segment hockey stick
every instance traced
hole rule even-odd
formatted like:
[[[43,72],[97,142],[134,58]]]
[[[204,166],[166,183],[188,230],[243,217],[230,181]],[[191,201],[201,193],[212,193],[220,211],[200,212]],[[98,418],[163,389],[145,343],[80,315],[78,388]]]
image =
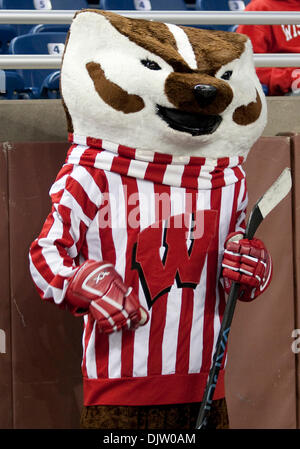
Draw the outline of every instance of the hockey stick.
[[[213,359],[213,364],[209,374],[208,380],[201,404],[196,424],[196,429],[206,429],[208,422],[209,412],[211,408],[213,397],[217,382],[219,373],[225,353],[229,333],[237,300],[239,296],[240,283],[233,282],[230,290],[225,309]],[[292,183],[290,169],[286,168],[272,185],[266,192],[257,202],[252,209],[247,225],[244,238],[252,239],[257,229],[263,220],[279,203],[290,191]]]

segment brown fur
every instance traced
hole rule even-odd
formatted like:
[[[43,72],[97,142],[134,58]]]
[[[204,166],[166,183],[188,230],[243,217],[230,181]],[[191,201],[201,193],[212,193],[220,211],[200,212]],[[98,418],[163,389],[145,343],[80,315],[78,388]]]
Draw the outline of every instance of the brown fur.
[[[244,50],[247,38],[243,35],[235,33],[227,33],[211,30],[205,30],[188,27],[181,27],[187,35],[194,51],[198,67],[197,72],[208,74],[212,76],[224,65],[235,59],[240,57]]]
[[[142,98],[136,95],[130,95],[120,87],[106,78],[104,71],[102,69],[100,64],[92,62],[86,64],[86,67],[90,76],[94,83],[95,89],[104,102],[115,109],[124,112],[125,114],[138,112],[144,108],[144,102]]]
[[[120,33],[126,36],[132,41],[143,48],[159,56],[172,66],[176,72],[189,73],[193,71],[184,60],[178,52],[176,48],[176,43],[172,34],[164,23],[148,21],[144,20],[130,19],[108,12],[101,12]],[[225,64],[235,59],[240,57],[244,50],[246,40],[246,36],[235,33],[228,33],[224,34],[217,31],[204,30],[187,27],[181,27],[187,35],[194,50],[198,66],[197,72],[207,73],[213,75]]]
[[[262,106],[261,99],[259,94],[256,89],[256,101],[250,103],[246,106],[241,106],[236,109],[233,114],[233,118],[234,122],[240,125],[248,125],[256,121],[259,117],[261,112]]]
[[[166,94],[170,102],[177,108],[186,112],[208,114],[221,114],[231,102],[233,97],[233,93],[229,84],[206,74],[196,74],[198,73],[189,74],[171,73],[166,80],[165,89]],[[200,107],[193,92],[194,86],[198,84],[208,84],[217,88],[218,92],[216,97],[210,105],[205,107]]]
[[[82,411],[81,420],[81,428],[86,429],[170,429],[192,430],[195,429],[197,416],[199,412],[200,403],[189,403],[185,404],[178,404],[150,406],[121,406],[99,405],[84,407]],[[213,401],[208,423],[208,429],[229,429],[229,423],[226,402],[224,398]]]
[[[130,19],[108,12],[101,12],[119,32],[127,37],[136,44],[145,49],[159,56],[172,66],[175,71],[188,73],[192,71],[188,65],[176,50],[176,43],[174,37],[165,24],[161,23],[144,20]]]

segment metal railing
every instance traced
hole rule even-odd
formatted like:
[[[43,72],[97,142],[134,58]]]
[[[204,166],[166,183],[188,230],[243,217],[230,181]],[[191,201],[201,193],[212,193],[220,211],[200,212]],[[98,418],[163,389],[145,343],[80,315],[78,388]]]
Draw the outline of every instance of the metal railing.
[[[284,12],[276,11],[272,12],[226,11],[153,11],[146,12],[138,11],[113,11],[119,14],[131,18],[137,18],[184,25],[209,25],[218,24],[225,25],[244,24],[291,25],[291,26],[300,24],[300,12]],[[71,23],[76,11],[53,10],[49,11],[21,10],[0,10],[0,24],[67,24]],[[61,56],[51,55],[0,55],[0,69],[59,69],[61,65]],[[254,54],[254,60],[256,67],[300,67],[300,54],[286,53],[288,54]]]
[[[51,55],[0,55],[0,68],[3,69],[60,69],[61,63],[61,56]],[[300,67],[300,55],[282,54],[254,54],[254,60],[256,67]]]
[[[300,24],[300,12],[262,11],[257,11],[253,12],[247,11],[188,11],[150,11],[146,12],[138,11],[112,11],[130,18],[137,18],[185,25],[214,24],[226,25],[237,24],[259,24],[272,25],[288,24],[295,25]],[[76,11],[62,10],[50,10],[46,11],[36,10],[0,10],[0,23],[5,24],[38,24],[42,23],[53,24],[70,24]]]

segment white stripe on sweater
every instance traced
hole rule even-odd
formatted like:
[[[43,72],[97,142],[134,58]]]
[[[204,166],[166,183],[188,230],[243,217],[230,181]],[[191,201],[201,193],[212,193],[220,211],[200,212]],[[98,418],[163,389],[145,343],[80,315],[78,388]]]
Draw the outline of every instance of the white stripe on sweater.
[[[95,334],[97,330],[97,323],[95,320],[93,327],[87,346],[86,351],[86,367],[88,378],[95,379],[97,378],[97,368],[96,364],[95,345]]]
[[[248,196],[247,192],[244,201],[243,199],[243,195],[244,197],[246,187],[246,183],[245,179],[242,179],[240,186],[240,190],[238,198],[237,212],[241,212],[237,220],[235,228],[235,231],[238,232],[240,231],[244,233],[245,229],[242,228],[241,225],[245,219],[246,215],[245,211],[248,203]]]
[[[139,179],[143,179],[144,178],[147,167],[148,166],[144,163],[139,162],[141,161],[137,161],[133,159],[130,162],[130,164],[128,170],[128,176]]]
[[[190,338],[189,372],[194,373],[200,372],[202,363],[203,343],[204,307],[205,309],[205,295],[202,293],[206,291],[207,269],[207,255],[205,261],[199,283],[194,291],[193,314]],[[197,207],[198,210],[209,210],[211,206],[210,191],[206,190],[207,191],[198,192]]]
[[[79,144],[80,145],[86,145],[87,141],[87,138],[84,136],[79,135],[77,134],[73,134],[73,141]]]
[[[76,217],[80,220],[87,226],[89,226],[91,219],[86,215],[82,209],[81,205],[77,202],[76,198],[67,190],[64,190],[64,191],[59,204],[64,206],[72,211],[75,218]]]
[[[120,232],[120,229],[126,230],[126,208],[122,181],[121,176],[111,172],[107,172],[106,176],[108,184],[108,190],[111,198],[115,198],[110,203],[112,230],[112,235],[116,256],[116,262],[115,269],[121,276],[123,280],[125,278],[126,256],[125,258],[127,243],[127,232]],[[109,377],[113,378],[117,378],[121,377],[121,365],[122,334],[119,332],[109,335]]]
[[[54,183],[51,187],[49,193],[51,195],[57,193],[65,188],[66,182],[69,176],[69,174],[66,174]]]
[[[212,184],[212,176],[209,172],[213,169],[210,167],[205,165],[201,166],[201,167],[198,179],[198,190],[209,189],[210,191]]]
[[[93,165],[97,168],[100,168],[107,171],[110,171],[113,160],[115,156],[113,153],[107,151],[103,151],[97,155],[95,159],[95,164]]]
[[[84,191],[88,193],[89,200],[95,204],[99,208],[101,204],[102,198],[102,194],[99,188],[94,179],[84,166],[80,166],[75,167],[70,175],[71,178],[75,180],[80,184]]]
[[[80,159],[83,154],[89,147],[85,145],[78,145],[74,148],[73,148],[67,160],[67,164],[68,163],[79,165],[80,161]]]
[[[103,260],[101,242],[99,232],[99,212],[98,212],[89,227],[86,234],[86,238],[88,250],[88,259],[97,260]]]
[[[182,181],[182,177],[184,170],[185,166],[183,165],[174,165],[168,164],[165,171],[164,176],[162,183],[166,185],[177,186],[175,187],[180,187]]]
[[[55,303],[55,304],[59,304],[63,301],[64,297],[64,295],[67,285],[67,279],[64,283],[64,285],[63,289],[59,289],[49,284],[48,283],[43,277],[37,269],[35,265],[34,265],[31,256],[30,258],[30,269],[32,278],[35,283],[43,292],[43,297],[44,299],[48,299],[53,298]],[[70,273],[71,276],[73,272],[73,269]]]
[[[152,309],[148,310],[147,302],[140,281],[139,283],[139,299],[142,306],[147,310],[150,316],[148,324],[137,329],[135,333],[133,361],[133,376],[147,376],[147,365],[149,350],[149,341],[151,325]],[[154,184],[148,183],[138,180],[137,181],[137,185],[140,203],[144,199],[143,205],[140,209],[140,232],[155,222],[155,218]]]
[[[176,368],[178,335],[179,330],[181,305],[182,305],[182,297],[183,289],[178,289],[175,279],[172,287],[167,299],[167,306],[166,319],[163,337],[162,348],[162,374],[170,374],[174,373]],[[170,201],[173,197],[173,193],[176,195],[177,201],[171,201],[171,216],[180,215],[185,213],[185,189],[171,188]]]

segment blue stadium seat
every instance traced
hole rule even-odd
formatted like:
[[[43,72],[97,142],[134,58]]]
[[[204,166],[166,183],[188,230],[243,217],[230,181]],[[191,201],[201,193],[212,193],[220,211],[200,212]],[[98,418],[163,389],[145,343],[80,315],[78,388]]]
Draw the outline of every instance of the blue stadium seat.
[[[21,99],[19,98],[25,99],[26,95],[24,92],[24,82],[22,78],[18,73],[11,71],[6,71],[0,70],[0,100],[7,99]]]
[[[196,6],[197,10],[210,11],[232,11],[243,10],[247,4],[251,1],[249,0],[196,0]]]
[[[100,0],[100,8],[106,10],[150,10],[148,9],[157,10],[188,10],[184,0]]]
[[[40,89],[40,98],[45,99],[56,99],[60,98],[60,71],[56,71],[48,75],[43,82],[42,85]]]
[[[0,9],[15,9],[26,10],[30,9],[37,10],[77,10],[89,7],[87,0],[0,0]],[[18,35],[23,35],[31,32],[32,25],[23,25],[16,25]]]
[[[31,34],[33,34],[45,32],[53,32],[57,33],[58,32],[62,32],[67,33],[70,27],[70,25],[56,24],[40,24],[32,27],[29,32]]]
[[[269,91],[268,86],[264,84],[261,84],[264,94],[267,96]]]
[[[10,54],[62,54],[64,49],[64,45],[67,34],[65,33],[48,33],[43,33],[29,34],[22,36],[18,36],[12,40],[9,49]],[[34,70],[18,70],[17,72],[23,77],[26,90],[31,92],[31,98],[40,98],[41,93],[41,89],[45,87],[45,80],[54,70],[40,70],[36,69]]]
[[[45,9],[62,10],[76,10],[89,7],[87,0],[0,0],[0,9],[36,9],[41,10]]]
[[[196,10],[201,11],[234,11],[243,10],[250,0],[196,0]],[[229,31],[234,31],[237,26],[235,25],[198,25],[202,28]]]
[[[12,39],[17,36],[18,33],[17,28],[11,25],[0,25],[0,54],[7,54],[8,52],[9,45]]]
[[[187,0],[185,0],[186,5],[187,9],[187,10],[192,11],[190,10],[195,10],[195,1]]]

